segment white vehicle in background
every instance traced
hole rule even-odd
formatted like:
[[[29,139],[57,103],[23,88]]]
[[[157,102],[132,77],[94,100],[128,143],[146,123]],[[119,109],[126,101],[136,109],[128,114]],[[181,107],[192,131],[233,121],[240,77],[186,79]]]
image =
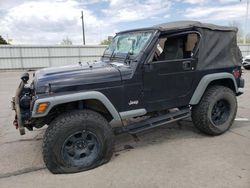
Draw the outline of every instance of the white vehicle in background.
[[[249,55],[245,56],[245,58],[243,60],[243,67],[248,70],[250,70],[250,55]]]

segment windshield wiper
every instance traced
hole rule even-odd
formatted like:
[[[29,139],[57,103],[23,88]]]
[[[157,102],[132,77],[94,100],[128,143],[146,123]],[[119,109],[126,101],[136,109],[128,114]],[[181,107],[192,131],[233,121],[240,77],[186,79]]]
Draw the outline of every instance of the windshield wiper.
[[[115,50],[114,48],[113,50],[110,57],[110,62],[114,56],[115,58],[115,52],[114,54]]]
[[[125,60],[124,58],[124,63],[129,64],[130,64],[130,56],[134,54],[132,52],[128,52],[126,55]]]
[[[102,56],[102,58],[106,57],[109,58],[110,61],[114,56],[114,53],[115,49],[114,48],[110,56],[109,55],[109,54],[104,53],[107,51],[105,50]]]

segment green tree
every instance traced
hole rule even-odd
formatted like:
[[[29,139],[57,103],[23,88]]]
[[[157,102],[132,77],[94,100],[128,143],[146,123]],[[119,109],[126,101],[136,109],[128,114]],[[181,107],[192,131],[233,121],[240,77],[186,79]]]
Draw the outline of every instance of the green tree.
[[[66,38],[62,40],[61,45],[72,45],[73,44],[72,40],[67,37]]]
[[[250,44],[250,33],[248,33],[246,39],[246,43],[249,44]]]
[[[103,40],[104,41],[101,41],[100,45],[107,45],[111,44],[113,37],[112,36],[108,36],[108,38]]]
[[[0,45],[4,45],[8,44],[6,40],[0,35]]]
[[[230,26],[239,28],[238,29],[237,36],[237,41],[238,43],[242,43],[243,42],[244,32],[242,28],[241,22],[240,24],[238,21],[233,21],[235,20],[231,21],[227,24]]]

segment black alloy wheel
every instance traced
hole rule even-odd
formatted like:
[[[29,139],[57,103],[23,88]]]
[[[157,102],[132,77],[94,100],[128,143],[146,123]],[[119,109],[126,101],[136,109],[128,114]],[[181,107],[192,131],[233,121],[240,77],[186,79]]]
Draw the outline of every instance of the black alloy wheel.
[[[69,136],[65,141],[62,147],[62,151],[63,159],[68,163],[74,166],[77,166],[82,165],[87,166],[93,162],[97,157],[99,152],[100,146],[100,145],[96,136],[91,132],[83,130],[84,131],[78,132],[77,132]]]
[[[213,107],[212,112],[211,118],[212,118],[213,123],[217,126],[224,124],[228,119],[230,114],[230,105],[226,100],[222,99],[222,100],[217,101]]]
[[[195,126],[198,129],[202,132],[213,136],[222,134],[228,130],[232,125],[234,121],[237,111],[237,101],[235,92],[230,88],[223,86],[218,85],[214,85],[207,88],[199,103],[196,105],[192,106],[192,119]]]
[[[43,157],[46,167],[53,173],[71,173],[89,170],[101,165],[107,162],[111,159],[113,152],[114,141],[114,137],[112,128],[106,119],[100,114],[94,111],[88,110],[75,110],[70,112],[66,112],[62,114],[53,120],[50,124],[45,133],[43,143]]]

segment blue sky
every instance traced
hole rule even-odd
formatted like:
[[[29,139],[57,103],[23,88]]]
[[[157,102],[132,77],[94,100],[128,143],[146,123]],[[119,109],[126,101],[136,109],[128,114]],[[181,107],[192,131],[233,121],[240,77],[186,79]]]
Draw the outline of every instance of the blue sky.
[[[150,26],[161,23],[179,20],[194,20],[213,23],[223,25],[228,25],[230,21],[237,21],[241,26],[245,30],[246,0],[212,0],[52,0],[0,0],[0,34],[5,38],[9,38],[13,39],[13,44],[60,44],[61,40],[67,37],[73,41],[73,44],[81,44],[82,39],[80,14],[82,9],[84,11],[86,34],[86,40],[87,44],[99,44],[101,40],[119,31],[134,28]],[[247,33],[250,33],[250,27],[247,27]]]

